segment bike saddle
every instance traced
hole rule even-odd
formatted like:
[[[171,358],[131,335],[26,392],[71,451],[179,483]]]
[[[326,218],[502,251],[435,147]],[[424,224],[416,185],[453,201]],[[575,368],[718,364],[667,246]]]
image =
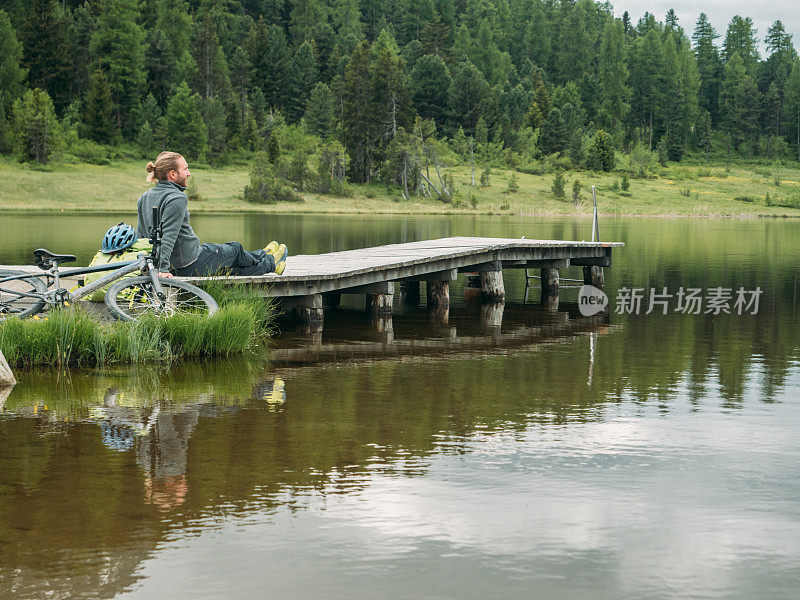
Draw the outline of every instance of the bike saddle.
[[[36,249],[34,252],[36,266],[43,270],[46,270],[51,268],[53,264],[72,262],[76,260],[76,256],[72,255],[61,255],[52,253],[45,249]]]

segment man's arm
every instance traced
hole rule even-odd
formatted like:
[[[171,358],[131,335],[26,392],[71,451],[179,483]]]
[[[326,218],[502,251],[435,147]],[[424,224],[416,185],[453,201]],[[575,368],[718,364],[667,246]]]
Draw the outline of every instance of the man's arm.
[[[159,263],[157,266],[159,273],[168,273],[170,268],[170,258],[179,233],[186,213],[188,202],[187,198],[182,194],[175,194],[165,200],[162,206],[161,215],[162,236],[161,239]]]

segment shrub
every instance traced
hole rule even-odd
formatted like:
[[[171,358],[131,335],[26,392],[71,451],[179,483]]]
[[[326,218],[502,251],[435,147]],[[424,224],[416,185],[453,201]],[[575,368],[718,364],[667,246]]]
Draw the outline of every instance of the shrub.
[[[565,198],[565,177],[561,171],[557,171],[554,178],[551,190],[555,198],[561,200]]]
[[[604,131],[599,130],[596,134],[587,154],[587,166],[593,170],[600,170],[608,172],[614,169],[616,160],[612,141],[610,135]]]
[[[687,197],[691,197],[691,189],[689,188],[681,188],[679,191],[682,196]]]
[[[752,203],[755,199],[749,196],[738,196],[733,199],[736,201],[748,203]]]
[[[69,150],[71,154],[85,162],[98,165],[106,165],[110,164],[109,151],[103,146],[90,140],[84,139],[80,139],[73,143]]]
[[[581,203],[582,198],[581,194],[583,187],[579,180],[576,178],[573,183],[572,188],[572,197],[573,201],[576,206]]]
[[[630,188],[630,182],[627,173],[624,173],[621,182],[621,189],[624,191],[628,191]]]
[[[265,204],[273,204],[277,202],[302,202],[303,198],[292,190],[276,176],[273,166],[265,153],[261,152],[256,155],[250,177],[250,184],[244,188],[243,197],[247,202]]]
[[[772,206],[773,204],[769,193],[767,192],[765,199],[765,206]]]
[[[668,162],[669,156],[669,151],[667,141],[665,137],[662,137],[658,144],[656,149],[659,163],[662,167],[666,167]]]
[[[478,199],[474,192],[470,192],[470,193],[467,200],[472,209],[476,209],[478,205]]]
[[[490,187],[491,185],[490,176],[491,178],[491,171],[490,167],[486,167],[486,169],[481,173],[480,178],[480,187],[483,188]]]
[[[611,191],[615,192],[619,192],[620,190],[620,185],[618,181],[616,180],[614,180],[611,186]]]
[[[516,179],[515,175],[513,171],[507,183],[507,187],[504,193],[514,193],[519,191],[519,186]]]
[[[629,170],[637,177],[643,178],[649,174],[658,161],[658,155],[650,150],[641,142],[637,142],[630,151],[627,157]]]

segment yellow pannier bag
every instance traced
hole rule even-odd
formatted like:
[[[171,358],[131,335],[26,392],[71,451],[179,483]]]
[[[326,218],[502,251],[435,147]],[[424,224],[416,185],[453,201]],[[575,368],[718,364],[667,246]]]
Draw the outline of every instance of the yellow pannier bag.
[[[136,241],[133,245],[121,252],[107,254],[102,252],[97,252],[88,266],[96,266],[136,260],[139,254],[148,253],[153,249],[149,239],[145,238]],[[91,293],[86,299],[97,302],[100,302],[104,300],[105,293],[110,286],[118,280],[116,280],[110,284]],[[110,273],[112,271],[103,271],[99,272],[86,274],[83,285],[87,285]],[[138,276],[140,273],[134,272],[124,276],[123,278]]]

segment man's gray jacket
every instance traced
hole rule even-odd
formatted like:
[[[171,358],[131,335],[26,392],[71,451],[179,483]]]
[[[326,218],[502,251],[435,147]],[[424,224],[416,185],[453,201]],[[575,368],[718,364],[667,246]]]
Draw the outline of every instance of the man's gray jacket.
[[[156,185],[146,192],[138,199],[137,206],[138,213],[137,234],[140,238],[149,237],[152,224],[152,207],[160,206],[162,233],[159,264],[157,266],[159,273],[188,266],[197,259],[201,251],[200,242],[189,223],[188,199],[184,187],[169,181],[158,181]]]

